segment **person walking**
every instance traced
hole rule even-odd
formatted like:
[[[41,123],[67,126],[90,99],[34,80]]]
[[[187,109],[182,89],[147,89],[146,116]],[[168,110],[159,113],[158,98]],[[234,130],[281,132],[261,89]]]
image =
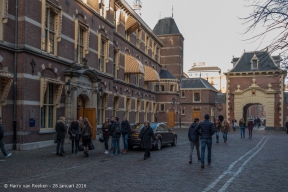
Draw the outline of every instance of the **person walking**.
[[[81,138],[82,140],[82,134],[84,123],[83,122],[83,118],[81,117],[80,116],[78,121],[79,125],[79,138],[78,147],[79,149],[79,145]]]
[[[189,128],[188,135],[188,136],[190,143],[190,149],[189,160],[189,164],[192,164],[192,156],[194,148],[194,146],[196,147],[198,160],[198,161],[202,160],[200,158],[199,141],[199,133],[196,131],[195,130],[199,123],[199,119],[197,118],[195,118],[194,121]]]
[[[225,119],[224,118],[223,125],[221,128],[222,136],[224,140],[224,143],[228,142],[227,141],[227,135],[229,131],[230,128],[229,125],[228,121]]]
[[[150,150],[152,147],[151,139],[153,139],[154,143],[156,141],[156,137],[155,137],[153,129],[150,127],[150,123],[151,122],[147,121],[144,123],[144,127],[141,130],[139,135],[139,139],[141,139],[141,147],[145,149],[144,158],[145,161],[148,158],[150,158]]]
[[[3,154],[5,158],[7,158],[11,157],[12,153],[7,153],[5,146],[4,139],[3,141],[4,136],[4,132],[5,134],[4,129],[2,123],[2,117],[0,117],[0,147],[1,151]]]
[[[249,132],[249,139],[252,139],[252,133],[254,125],[253,120],[254,119],[250,119],[247,125]]]
[[[257,119],[258,130],[261,125],[261,121],[259,117]]]
[[[201,141],[201,168],[204,168],[205,150],[207,145],[208,153],[208,163],[210,166],[211,162],[212,138],[212,136],[215,132],[215,128],[213,123],[209,121],[209,117],[210,118],[208,114],[205,114],[204,118],[205,120],[199,123],[195,131],[197,131],[200,133]]]
[[[119,121],[116,120],[116,117],[112,116],[111,118],[110,135],[112,136],[113,146],[113,153],[110,155],[115,156],[116,149],[117,149],[118,155],[119,156],[121,156],[120,149],[120,143],[121,131],[121,127]]]
[[[221,128],[221,122],[217,116],[214,122],[215,129],[216,133],[216,143],[219,143],[219,136]]]
[[[123,139],[124,149],[122,152],[125,153],[127,153],[128,149],[128,135],[131,129],[130,124],[125,116],[124,118],[123,116],[123,119],[121,123],[122,139]]]
[[[237,121],[234,117],[232,120],[232,122],[233,130],[236,131]]]
[[[89,157],[89,145],[92,141],[91,142],[92,127],[87,118],[84,118],[83,125],[82,136],[82,140],[84,151],[84,157]]]
[[[80,130],[79,123],[77,120],[77,118],[74,118],[74,119],[70,125],[69,130],[68,128],[68,133],[70,136],[70,138],[72,146],[72,155],[73,153],[77,154],[77,149],[79,145],[79,134]],[[75,152],[74,149],[74,143],[75,145]]]
[[[57,136],[57,142],[56,151],[56,155],[63,156],[64,156],[64,143],[67,130],[67,126],[65,124],[65,117],[60,117],[56,124],[55,129]]]
[[[245,125],[246,127],[245,123],[244,118],[241,118],[239,121],[240,130],[241,134],[241,139],[242,137],[245,138]]]
[[[107,154],[109,153],[108,150],[109,132],[109,118],[105,118],[105,123],[103,123],[102,127],[102,131],[104,142],[105,152],[103,153]]]

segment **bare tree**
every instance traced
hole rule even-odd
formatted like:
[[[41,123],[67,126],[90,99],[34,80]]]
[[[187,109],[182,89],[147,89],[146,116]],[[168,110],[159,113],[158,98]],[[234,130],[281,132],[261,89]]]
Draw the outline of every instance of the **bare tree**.
[[[263,50],[268,50],[269,53],[272,54],[276,51],[279,51],[281,56],[283,60],[282,65],[283,68],[288,69],[288,44],[287,40],[288,34],[288,0],[247,0],[251,2],[248,6],[253,8],[253,12],[248,17],[242,18],[247,26],[248,25],[247,29],[244,33],[252,32],[259,27],[263,27],[266,29],[246,40],[258,41],[259,39],[262,43],[265,38],[273,32],[273,34],[276,34],[268,45],[263,48]]]

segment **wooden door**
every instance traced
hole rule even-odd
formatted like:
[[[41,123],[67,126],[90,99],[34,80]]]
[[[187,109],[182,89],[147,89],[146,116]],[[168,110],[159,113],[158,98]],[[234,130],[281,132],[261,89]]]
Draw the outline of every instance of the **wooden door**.
[[[92,139],[95,140],[96,138],[96,112],[95,108],[84,108],[84,117],[87,118],[90,123],[92,127]]]
[[[201,110],[199,109],[193,109],[192,116],[192,123],[196,117],[197,118],[200,120],[201,120]]]
[[[175,125],[175,112],[171,110],[170,112],[169,110],[168,119],[169,117],[168,122],[168,126],[170,127],[174,127]]]
[[[80,116],[81,117],[83,118],[84,114],[84,108],[82,107],[78,107],[77,110],[77,118],[78,120]]]

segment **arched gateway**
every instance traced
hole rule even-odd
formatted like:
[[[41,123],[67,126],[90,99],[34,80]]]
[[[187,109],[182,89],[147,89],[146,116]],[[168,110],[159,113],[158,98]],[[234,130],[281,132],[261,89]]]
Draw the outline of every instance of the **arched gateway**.
[[[273,57],[266,52],[246,52],[239,58],[233,58],[232,62],[233,64],[233,69],[227,73],[225,73],[227,81],[227,88],[226,99],[227,113],[226,115],[229,121],[235,118],[239,123],[239,119],[243,118],[247,120],[249,118],[246,112],[248,106],[256,104],[261,104],[265,111],[265,117],[259,117],[261,118],[265,118],[266,122],[266,129],[275,129],[277,130],[283,127],[284,119],[283,115],[284,97],[284,79],[286,76],[286,71],[280,69],[280,57],[278,56]]]

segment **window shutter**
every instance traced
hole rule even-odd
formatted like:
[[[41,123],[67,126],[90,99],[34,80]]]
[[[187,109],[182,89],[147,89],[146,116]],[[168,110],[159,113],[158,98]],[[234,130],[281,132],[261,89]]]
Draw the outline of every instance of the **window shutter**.
[[[98,33],[98,59],[100,59],[101,47],[101,33]],[[99,64],[100,66],[100,63]]]

